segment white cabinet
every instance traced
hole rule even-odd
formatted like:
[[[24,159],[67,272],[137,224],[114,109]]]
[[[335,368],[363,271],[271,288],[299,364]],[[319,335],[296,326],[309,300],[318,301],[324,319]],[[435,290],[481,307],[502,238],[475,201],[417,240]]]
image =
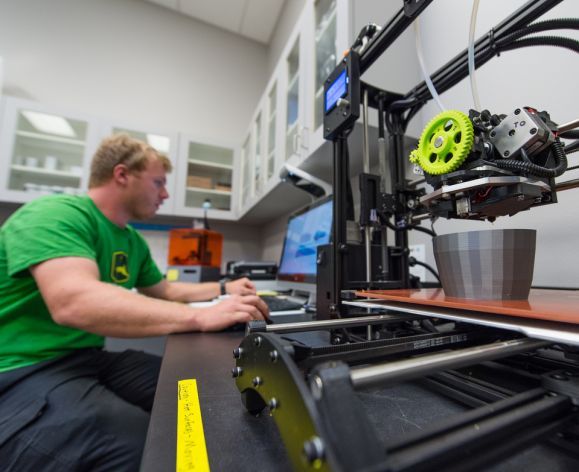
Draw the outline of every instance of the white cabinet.
[[[279,172],[283,159],[283,148],[280,144],[283,140],[284,132],[280,118],[279,106],[281,90],[279,84],[279,73],[271,78],[266,88],[258,107],[254,113],[252,121],[240,150],[241,170],[238,188],[241,188],[240,201],[240,214],[242,214],[271,190],[271,188],[279,183]]]
[[[236,216],[236,210],[235,186],[237,175],[235,152],[233,144],[218,142],[210,142],[186,136],[181,136],[177,160],[175,214],[182,216],[202,217],[204,212],[204,204],[209,208],[207,214],[209,218],[228,220],[233,220]]]
[[[41,195],[57,193],[80,194],[87,190],[90,160],[98,142],[98,123],[95,119],[52,107],[46,107],[35,102],[7,97],[4,102],[0,136],[0,199],[4,201],[17,202],[27,202]]]
[[[309,49],[307,73],[307,85],[306,126],[311,130],[309,148],[310,153],[319,148],[325,141],[323,137],[324,100],[323,93],[324,83],[350,45],[355,35],[352,25],[353,0],[318,0],[307,4],[306,8],[308,12],[306,16],[308,28],[311,33],[311,45]]]
[[[265,176],[266,186],[275,179],[279,170],[279,166],[280,146],[278,145],[279,139],[279,120],[277,108],[279,101],[277,96],[279,90],[277,77],[275,77],[267,92],[265,108],[265,122],[267,131],[265,137],[266,159],[266,165]]]
[[[251,205],[253,197],[253,160],[252,137],[251,130],[247,135],[240,151],[241,167],[239,186],[241,190],[240,199],[240,210],[242,212]]]
[[[178,137],[177,133],[162,132],[156,131],[144,131],[138,127],[130,125],[124,126],[119,126],[105,125],[103,128],[103,138],[112,134],[125,133],[134,138],[149,144],[152,147],[169,158],[174,169],[167,176],[167,183],[166,187],[169,194],[169,197],[159,209],[158,214],[163,215],[175,215],[176,187],[178,141]]]
[[[278,144],[283,146],[283,160],[295,164],[306,155],[308,147],[307,106],[307,97],[306,99],[308,74],[307,70],[311,33],[308,27],[308,11],[304,10],[282,54],[278,67],[281,78],[280,83],[283,100],[280,109],[284,132],[283,142]]]
[[[285,162],[299,167],[316,148],[323,144],[322,122],[323,118],[323,82],[335,67],[348,43],[348,38],[351,34],[351,28],[347,27],[352,0],[307,0],[303,11],[289,38],[261,99],[241,147],[242,168],[240,185],[241,189],[241,201],[240,216],[255,212],[255,207],[262,205],[275,189],[275,196],[283,195],[286,184],[280,184],[279,172]],[[293,209],[292,201],[279,202],[280,208],[279,214]],[[295,193],[290,190],[296,205],[302,204],[301,199],[295,199]],[[346,24],[346,31],[337,31]],[[276,188],[284,185],[281,192]],[[266,201],[265,206],[272,207]]]

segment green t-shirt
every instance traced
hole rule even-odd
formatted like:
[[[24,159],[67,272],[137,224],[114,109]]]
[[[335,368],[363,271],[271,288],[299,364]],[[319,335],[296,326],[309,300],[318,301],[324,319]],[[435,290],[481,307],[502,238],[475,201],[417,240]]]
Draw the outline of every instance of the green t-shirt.
[[[14,213],[0,229],[0,372],[33,364],[63,355],[80,348],[104,346],[104,337],[77,329],[58,325],[53,320],[28,269],[32,265],[51,259],[71,256],[88,258],[97,262],[101,281],[118,285],[127,288],[151,286],[161,281],[162,275],[151,257],[147,244],[139,233],[131,227],[120,228],[104,216],[89,197],[60,195],[41,198],[27,204]]]

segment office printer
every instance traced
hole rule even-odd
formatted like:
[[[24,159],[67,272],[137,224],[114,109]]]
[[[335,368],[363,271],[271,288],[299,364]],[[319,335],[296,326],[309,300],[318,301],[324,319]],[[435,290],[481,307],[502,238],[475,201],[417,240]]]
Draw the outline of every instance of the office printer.
[[[254,280],[273,280],[276,276],[278,267],[276,263],[271,261],[259,262],[237,261],[232,261],[227,264],[227,275],[233,278],[248,277]]]

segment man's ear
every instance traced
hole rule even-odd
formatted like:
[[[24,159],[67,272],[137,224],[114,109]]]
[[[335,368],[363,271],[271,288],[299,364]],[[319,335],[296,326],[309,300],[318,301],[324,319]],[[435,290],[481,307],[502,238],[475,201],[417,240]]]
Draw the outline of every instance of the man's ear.
[[[128,182],[129,170],[125,164],[117,164],[113,169],[113,178],[115,181],[121,185],[125,186]]]

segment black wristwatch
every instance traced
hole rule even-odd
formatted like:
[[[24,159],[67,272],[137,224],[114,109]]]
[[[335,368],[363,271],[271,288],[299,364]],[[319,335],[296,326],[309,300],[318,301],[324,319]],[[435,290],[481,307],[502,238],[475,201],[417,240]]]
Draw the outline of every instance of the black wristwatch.
[[[221,279],[219,283],[220,285],[220,295],[225,295],[227,294],[226,289],[226,284],[228,281],[228,279]]]

